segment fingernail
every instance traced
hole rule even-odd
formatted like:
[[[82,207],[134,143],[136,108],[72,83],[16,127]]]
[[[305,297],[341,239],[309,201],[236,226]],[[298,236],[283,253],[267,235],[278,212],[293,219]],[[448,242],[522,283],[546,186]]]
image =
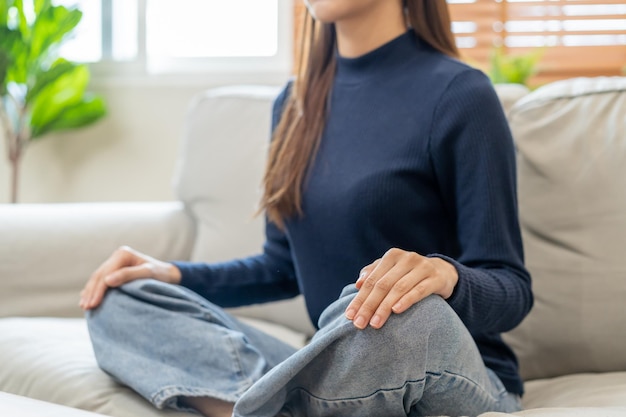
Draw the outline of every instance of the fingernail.
[[[381,323],[382,320],[380,316],[376,315],[375,315],[370,322],[370,325],[374,327],[379,327]]]
[[[350,309],[346,311],[346,318],[350,320],[352,320],[354,317],[356,313],[357,312],[353,309]]]
[[[359,316],[354,322],[355,326],[360,329],[361,329],[365,328],[366,322],[365,318],[361,316]]]
[[[397,302],[399,303],[397,303],[392,307],[392,311],[395,313],[398,313],[396,312],[401,311],[402,306],[401,303]]]

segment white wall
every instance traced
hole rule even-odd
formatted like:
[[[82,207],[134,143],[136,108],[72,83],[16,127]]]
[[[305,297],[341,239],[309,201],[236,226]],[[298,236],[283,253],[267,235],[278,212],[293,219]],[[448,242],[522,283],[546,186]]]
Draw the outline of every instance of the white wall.
[[[32,143],[26,152],[21,169],[20,202],[27,203],[117,201],[149,201],[170,200],[175,198],[171,188],[171,180],[188,104],[195,94],[207,88],[233,84],[283,84],[287,78],[287,74],[240,74],[205,77],[142,79],[125,79],[95,80],[91,89],[105,96],[109,110],[108,116],[97,124],[83,129],[48,136]],[[0,203],[9,202],[10,167],[7,161],[4,140],[0,144]]]

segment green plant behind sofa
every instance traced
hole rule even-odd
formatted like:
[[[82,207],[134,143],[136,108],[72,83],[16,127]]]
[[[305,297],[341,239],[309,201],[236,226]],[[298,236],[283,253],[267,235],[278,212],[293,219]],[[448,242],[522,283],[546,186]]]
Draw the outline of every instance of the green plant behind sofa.
[[[530,78],[537,73],[539,62],[543,56],[544,52],[544,48],[534,49],[524,54],[510,54],[501,48],[495,48],[491,51],[490,60],[490,65],[488,74],[494,84],[505,83],[513,83],[527,85]]]
[[[27,145],[32,141],[52,132],[85,126],[99,120],[107,113],[103,98],[86,91],[91,74],[86,65],[71,62],[59,57],[60,46],[81,20],[82,12],[78,9],[52,5],[51,0],[0,0],[0,123],[7,147],[7,156],[12,168],[11,191],[11,202],[17,202],[19,167]]]

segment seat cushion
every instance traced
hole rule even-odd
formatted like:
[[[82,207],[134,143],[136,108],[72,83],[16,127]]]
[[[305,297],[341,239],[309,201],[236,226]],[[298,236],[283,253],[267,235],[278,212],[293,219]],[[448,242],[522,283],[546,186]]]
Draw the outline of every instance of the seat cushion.
[[[479,417],[554,417],[624,417],[626,414],[626,408],[603,407],[589,408],[565,408],[547,408],[529,409],[512,414],[492,412],[481,414]]]
[[[509,119],[518,150],[519,209],[527,266],[532,275],[535,306],[523,323],[506,338],[519,357],[521,374],[525,380],[538,379],[585,372],[626,371],[626,233],[626,77],[573,78],[547,85],[522,98],[509,112]]]
[[[525,384],[526,392],[523,402],[525,408],[567,407],[623,407],[623,412],[626,417],[626,372],[615,372],[611,373],[589,374],[578,374],[546,379],[531,381]]]
[[[526,384],[526,393],[523,399],[524,410],[513,414],[495,413],[485,413],[478,417],[503,417],[508,416],[531,417],[622,417],[626,416],[626,372],[616,372],[618,373],[594,374],[580,374],[533,381]]]
[[[189,417],[195,414],[158,410],[130,389],[118,384],[108,375],[98,368],[84,319],[34,318],[6,318],[0,321],[0,391],[103,414],[114,417]],[[278,325],[245,319],[245,321],[297,347],[304,345],[305,336]]]
[[[0,416],[21,417],[103,417],[103,415],[62,406],[15,395],[0,392]]]

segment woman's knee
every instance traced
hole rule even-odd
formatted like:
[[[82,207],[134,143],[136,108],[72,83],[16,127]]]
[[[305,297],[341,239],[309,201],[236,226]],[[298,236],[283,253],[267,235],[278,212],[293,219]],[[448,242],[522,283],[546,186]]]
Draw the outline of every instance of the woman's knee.
[[[389,319],[382,328],[378,329],[386,337],[400,337],[409,333],[416,333],[427,335],[433,332],[439,332],[443,331],[444,335],[451,336],[456,332],[468,332],[458,316],[446,301],[438,295],[431,295],[420,301],[401,314],[392,314]],[[355,285],[345,287],[339,299],[325,310],[321,316],[319,324],[320,328],[336,326],[344,316],[344,311],[358,292]],[[358,331],[355,326],[354,331]]]
[[[320,322],[322,333],[339,330],[342,338],[351,352],[360,351],[369,358],[390,355],[398,360],[402,361],[402,356],[406,355],[410,357],[421,356],[427,352],[431,357],[438,356],[437,361],[444,360],[459,353],[473,343],[471,336],[459,317],[444,299],[436,295],[432,295],[422,300],[401,314],[393,314],[379,330],[369,327],[363,330],[357,328],[345,318],[343,312],[356,293],[352,291],[344,295],[345,299],[341,300],[324,313]],[[447,358],[438,358],[443,355]]]

